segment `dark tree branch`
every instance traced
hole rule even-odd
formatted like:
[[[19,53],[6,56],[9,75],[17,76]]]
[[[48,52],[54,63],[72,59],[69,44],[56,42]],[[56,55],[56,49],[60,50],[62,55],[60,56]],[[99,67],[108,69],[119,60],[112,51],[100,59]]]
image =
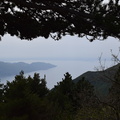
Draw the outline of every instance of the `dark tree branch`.
[[[90,1],[82,0],[84,1],[78,0],[79,1],[67,0],[8,0],[5,1],[3,0],[0,3],[0,25],[2,29],[1,28],[0,35],[3,35],[2,36],[7,33],[18,36],[22,39],[33,39],[33,38],[41,36],[47,38],[53,33],[57,33],[58,37],[58,39],[65,35],[70,34],[68,35],[73,35],[77,34],[79,37],[88,36],[86,35],[93,37],[89,40],[94,40],[103,37],[101,38],[105,39],[109,36],[114,36],[112,37],[120,38],[120,8],[119,3],[118,5],[119,0],[114,3],[115,2],[110,2],[107,4],[102,4],[103,0],[96,0]],[[18,27],[23,25],[24,24],[25,24],[24,28],[26,29],[26,33],[22,31],[24,29],[22,28]],[[29,32],[34,28],[34,33]],[[8,21],[8,19],[12,19],[12,21]],[[17,24],[17,20],[19,21]],[[33,25],[29,24],[33,23]],[[28,23],[26,22],[29,21]]]

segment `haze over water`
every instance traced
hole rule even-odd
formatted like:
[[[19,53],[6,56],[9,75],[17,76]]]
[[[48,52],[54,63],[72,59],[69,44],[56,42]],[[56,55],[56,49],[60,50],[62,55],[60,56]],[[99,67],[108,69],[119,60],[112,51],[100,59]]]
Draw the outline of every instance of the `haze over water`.
[[[0,61],[11,62],[28,62],[26,63],[35,62],[45,62],[57,65],[57,67],[48,70],[42,71],[36,71],[38,74],[39,72],[42,79],[46,74],[47,85],[50,89],[51,88],[60,81],[64,78],[64,75],[67,71],[71,74],[73,79],[77,77],[83,73],[88,71],[92,71],[96,69],[93,68],[100,66],[98,58],[102,55],[100,54],[103,53],[102,60],[104,66],[104,60],[106,59],[105,63],[106,67],[110,67],[112,65],[111,60],[111,51],[110,53],[111,49],[115,55],[118,54],[120,45],[120,41],[117,39],[110,37],[106,40],[102,41],[96,40],[91,43],[84,37],[85,38],[80,38],[76,36],[70,37],[72,36],[67,36],[58,41],[54,41],[53,39],[49,38],[50,39],[45,39],[40,37],[35,39],[31,41],[25,40],[21,40],[16,37],[12,37],[8,35],[5,35],[0,43]],[[1,78],[0,77],[1,81],[12,80],[14,79],[14,76],[12,76],[8,78]],[[33,75],[34,73],[33,71],[32,73],[26,74],[24,75]]]
[[[51,89],[52,88],[58,83],[56,82],[62,81],[62,78],[64,78],[64,74],[67,72],[69,72],[71,75],[73,79],[84,73],[88,71],[94,71],[96,67],[100,66],[99,65],[98,60],[89,61],[85,60],[87,61],[83,61],[77,60],[78,61],[73,60],[59,61],[60,60],[54,61],[53,60],[47,61],[49,60],[45,61],[46,60],[42,61],[39,60],[40,61],[39,62],[43,62],[50,63],[56,65],[56,66],[57,67],[46,70],[34,71],[34,72],[26,73],[25,74],[26,78],[29,75],[33,76],[35,72],[38,73],[40,74],[40,78],[44,78],[44,75],[46,75],[47,87]],[[14,80],[14,77],[16,76],[8,76],[10,77],[1,78],[1,82],[4,83],[6,83],[6,80],[10,81]],[[107,61],[106,63],[106,67],[108,67],[112,65],[111,62],[112,61]],[[22,62],[32,63],[30,62],[34,62],[36,61],[34,60],[35,61],[29,60],[31,61],[24,61]],[[37,60],[36,62],[38,62],[38,60]]]

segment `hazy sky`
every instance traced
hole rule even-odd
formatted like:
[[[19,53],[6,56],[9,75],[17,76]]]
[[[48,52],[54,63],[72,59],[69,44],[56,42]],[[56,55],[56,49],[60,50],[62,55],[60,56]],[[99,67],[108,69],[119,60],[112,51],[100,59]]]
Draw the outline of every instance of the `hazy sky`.
[[[87,38],[69,37],[71,36],[65,37],[58,41],[54,41],[54,40],[50,38],[48,39],[40,38],[42,37],[32,40],[33,41],[21,40],[16,37],[11,37],[8,35],[7,35],[1,39],[3,40],[1,41],[0,42],[0,56],[1,60],[7,60],[11,58],[18,58],[18,60],[24,58],[30,59],[33,58],[38,59],[36,58],[51,59],[60,59],[64,58],[69,59],[84,59],[82,60],[98,59],[102,52],[103,54],[103,58],[105,58],[106,59],[111,57],[110,49],[111,50],[112,48],[113,52],[113,53],[117,54],[120,46],[120,41],[117,39],[112,38],[108,38],[107,40],[102,41],[96,40],[93,42],[92,43],[87,40],[85,39]],[[109,0],[104,0],[104,2],[107,2]]]
[[[48,39],[40,38],[42,37],[32,40],[33,41],[21,40],[20,39],[15,37],[11,37],[8,35],[7,35],[1,39],[3,40],[1,41],[0,42],[0,56],[1,60],[6,60],[10,58],[18,58],[18,60],[22,58],[29,58],[27,59],[36,58],[34,59],[40,58],[49,59],[47,58],[56,59],[63,59],[61,58],[68,59],[84,59],[88,60],[93,59],[98,59],[98,58],[103,52],[103,58],[105,58],[106,59],[111,57],[111,53],[110,51],[112,48],[113,52],[113,53],[117,54],[120,46],[120,41],[117,39],[112,38],[108,38],[107,40],[102,41],[96,40],[92,42],[89,42],[86,38],[70,37],[71,36],[63,37],[61,40],[57,41],[54,40],[50,38]]]

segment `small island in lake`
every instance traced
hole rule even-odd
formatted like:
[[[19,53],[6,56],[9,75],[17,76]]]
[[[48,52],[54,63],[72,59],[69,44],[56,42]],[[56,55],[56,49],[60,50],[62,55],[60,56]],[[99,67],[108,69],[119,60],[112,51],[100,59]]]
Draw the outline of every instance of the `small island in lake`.
[[[41,70],[45,70],[56,67],[55,65],[49,63],[39,62],[34,62],[29,64],[27,63],[22,62],[12,63],[4,62],[0,62],[0,77],[5,77],[15,75],[19,73],[19,72],[23,70],[25,73],[33,72],[36,71]]]

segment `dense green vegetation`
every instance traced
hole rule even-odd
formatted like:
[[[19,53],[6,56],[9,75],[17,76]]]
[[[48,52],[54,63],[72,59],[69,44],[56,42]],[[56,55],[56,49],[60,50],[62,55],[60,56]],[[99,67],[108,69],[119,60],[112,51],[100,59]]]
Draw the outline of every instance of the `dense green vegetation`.
[[[99,99],[97,95],[95,95],[94,88],[95,87],[90,84],[90,82],[85,80],[85,78],[84,78],[76,83],[72,80],[72,76],[68,73],[65,74],[64,77],[61,82],[59,82],[55,85],[53,89],[49,90],[46,85],[46,81],[45,78],[40,78],[39,74],[35,73],[33,77],[29,76],[26,78],[23,71],[21,71],[19,75],[16,75],[14,80],[11,82],[7,82],[6,86],[2,84],[0,86],[0,120],[120,120],[120,68],[115,75],[115,77],[113,83],[108,95],[104,100]]]

